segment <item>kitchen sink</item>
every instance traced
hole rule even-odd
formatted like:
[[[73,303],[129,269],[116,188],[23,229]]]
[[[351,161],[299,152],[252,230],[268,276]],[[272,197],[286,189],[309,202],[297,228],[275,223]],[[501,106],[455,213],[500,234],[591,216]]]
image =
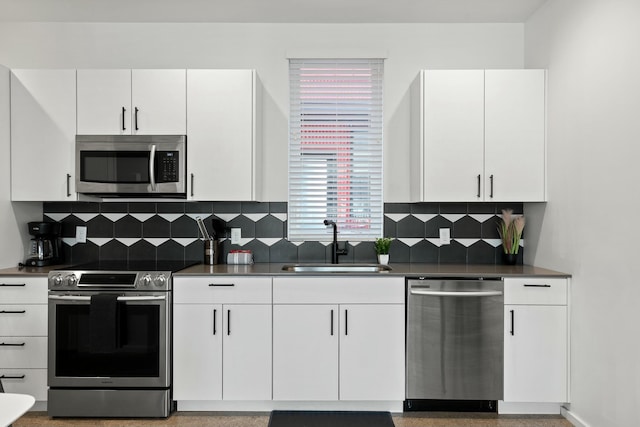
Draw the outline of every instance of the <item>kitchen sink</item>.
[[[387,272],[392,270],[390,266],[377,264],[295,264],[291,265],[285,265],[282,267],[282,271],[312,273],[372,273]]]

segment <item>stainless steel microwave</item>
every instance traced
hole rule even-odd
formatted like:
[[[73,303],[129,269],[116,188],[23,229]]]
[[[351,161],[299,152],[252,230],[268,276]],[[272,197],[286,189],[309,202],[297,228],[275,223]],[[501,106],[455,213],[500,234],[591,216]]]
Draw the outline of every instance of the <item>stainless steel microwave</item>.
[[[76,192],[105,197],[171,197],[182,198],[186,197],[186,136],[182,135],[77,135],[75,154]]]

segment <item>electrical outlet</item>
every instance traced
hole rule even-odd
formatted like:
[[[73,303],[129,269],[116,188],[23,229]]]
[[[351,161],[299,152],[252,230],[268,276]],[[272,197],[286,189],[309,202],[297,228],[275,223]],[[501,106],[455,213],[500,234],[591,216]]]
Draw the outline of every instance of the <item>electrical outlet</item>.
[[[86,243],[87,233],[87,227],[83,226],[76,226],[76,242],[79,243]]]
[[[242,236],[241,235],[241,228],[231,228],[231,243],[234,244],[240,244]]]
[[[449,245],[451,241],[450,233],[450,229],[448,228],[439,228],[440,245]]]

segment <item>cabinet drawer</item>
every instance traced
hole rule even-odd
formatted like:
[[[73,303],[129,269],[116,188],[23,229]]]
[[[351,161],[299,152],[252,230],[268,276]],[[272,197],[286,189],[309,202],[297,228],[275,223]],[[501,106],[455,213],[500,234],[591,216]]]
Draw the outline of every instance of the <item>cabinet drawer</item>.
[[[47,285],[47,277],[30,277],[8,276],[2,276],[0,279],[0,300],[3,304],[22,303],[37,303],[46,304],[48,292]]]
[[[568,280],[563,278],[506,278],[504,282],[504,304],[529,304],[552,305],[566,305],[568,298]]]
[[[47,369],[8,369],[0,368],[0,378],[2,381],[3,387],[6,393],[11,393],[28,394],[34,397],[38,401],[47,401]]]
[[[47,329],[47,314],[48,306],[43,304],[33,305],[19,305],[0,305],[0,336],[47,336],[48,332]]]
[[[333,276],[329,277],[274,277],[273,304],[322,304],[365,303],[374,304],[378,303],[395,304],[404,304],[404,277],[341,277]]]
[[[4,368],[47,368],[47,337],[0,337],[0,366]]]
[[[210,276],[204,277],[182,277],[174,279],[174,303],[219,303],[226,304],[231,303],[240,304],[244,303],[249,304],[270,304],[272,300],[272,279],[268,277]]]

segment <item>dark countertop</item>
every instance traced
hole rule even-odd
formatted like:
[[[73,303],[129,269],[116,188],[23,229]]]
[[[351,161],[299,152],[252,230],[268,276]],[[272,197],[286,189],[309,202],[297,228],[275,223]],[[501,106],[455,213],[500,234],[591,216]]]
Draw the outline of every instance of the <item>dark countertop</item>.
[[[441,277],[445,276],[468,277],[570,277],[570,274],[528,265],[506,266],[508,265],[459,264],[394,263],[388,265],[393,269],[389,272],[367,273],[306,273],[282,271],[283,265],[291,265],[292,263],[258,263],[250,265],[235,265],[221,264],[212,266],[201,264],[189,267],[174,274],[173,276],[214,275],[283,276],[299,275],[306,276],[330,275],[338,276],[342,275],[357,276],[380,275],[403,276],[422,276]],[[0,269],[0,276],[21,276],[25,275],[46,277],[49,271],[66,267],[64,264],[44,267],[25,267],[21,269],[14,267]]]
[[[175,273],[174,276],[207,275],[211,274],[222,275],[285,276],[298,275],[306,276],[333,275],[337,276],[344,275],[355,276],[378,275],[407,276],[423,276],[440,277],[445,276],[468,277],[570,277],[570,274],[528,265],[509,266],[505,265],[494,265],[438,264],[412,263],[389,263],[392,270],[388,272],[366,273],[310,273],[290,272],[282,270],[283,265],[291,265],[292,263],[258,263],[250,265],[234,265],[222,264],[210,266],[202,264],[190,267]]]
[[[52,266],[38,267],[27,267],[21,268],[17,267],[11,267],[0,269],[0,276],[19,276],[28,275],[36,277],[40,276],[47,277],[49,272],[53,270],[60,269],[66,267],[66,265],[50,265]]]

